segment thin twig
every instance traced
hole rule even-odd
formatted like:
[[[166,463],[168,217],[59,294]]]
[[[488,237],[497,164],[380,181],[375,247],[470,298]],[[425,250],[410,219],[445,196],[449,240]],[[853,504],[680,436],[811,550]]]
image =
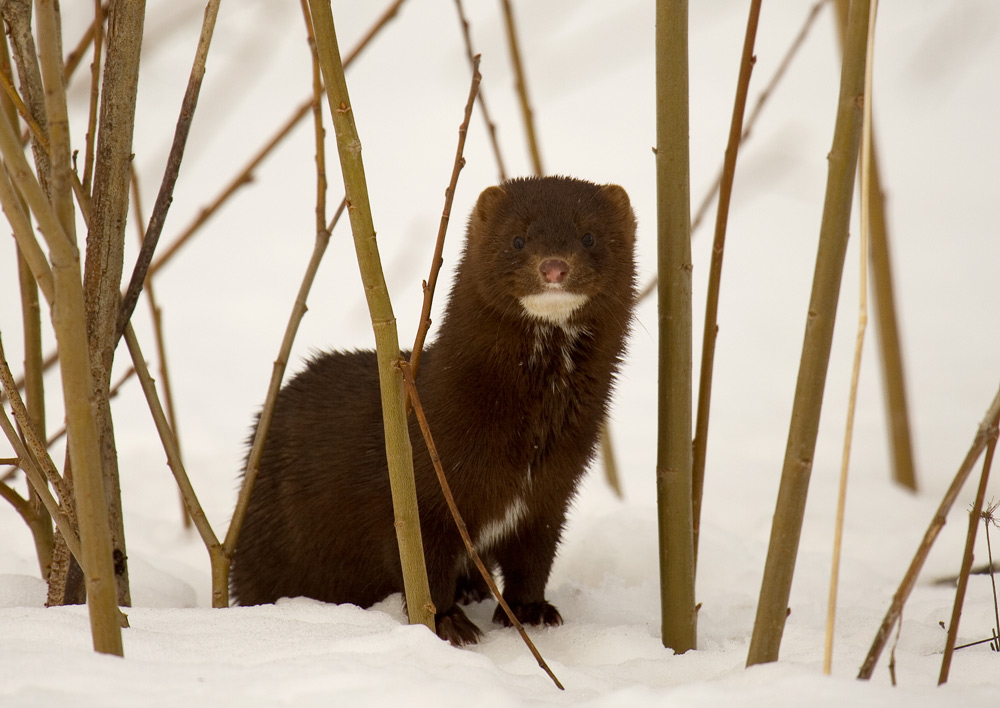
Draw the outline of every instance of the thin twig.
[[[489,113],[483,91],[479,90],[478,102],[485,122],[498,169],[500,182],[506,180],[506,172],[498,141],[496,127]],[[474,51],[471,40],[470,25],[465,15],[462,0],[455,0],[465,46],[467,58],[471,66],[479,54]]]
[[[198,45],[182,104],[164,174],[143,243],[119,310],[116,340],[121,336],[132,314],[141,291],[173,197],[174,187],[178,178],[184,151],[196,108],[206,65],[207,57],[221,0],[208,0]]]
[[[426,445],[445,499],[459,533],[472,560],[505,613],[540,666],[550,677],[560,690],[564,688],[542,657],[528,636],[522,624],[517,618],[503,597],[471,540],[465,523],[457,506],[448,482],[420,401],[411,366],[401,358],[397,364],[403,374],[404,380]]]
[[[450,181],[445,191],[445,202],[440,221],[429,277],[423,284],[423,301],[418,328],[415,339],[410,360],[414,376],[417,374],[423,347],[431,322],[430,317],[431,307],[438,277],[443,260],[442,255],[445,238],[450,219],[451,209],[459,175],[465,164],[463,153],[472,112],[482,77],[478,70],[480,58],[477,54],[473,59],[473,74],[463,120],[459,128],[459,138]]]
[[[718,313],[723,257],[733,185],[751,74],[755,60],[753,53],[762,0],[753,0],[749,11],[727,146],[725,151],[709,277],[704,326],[698,400],[692,455],[692,504],[694,555],[696,565],[698,555],[701,507],[703,495],[715,350],[718,331]]]

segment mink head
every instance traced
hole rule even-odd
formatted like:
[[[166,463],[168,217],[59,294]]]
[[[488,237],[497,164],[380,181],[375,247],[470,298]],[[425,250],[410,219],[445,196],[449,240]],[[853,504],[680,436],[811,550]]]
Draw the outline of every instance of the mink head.
[[[636,222],[628,196],[619,185],[600,185],[566,177],[517,178],[486,189],[480,196],[470,218],[466,248],[460,270],[471,279],[482,304],[503,316],[519,316],[559,326],[603,316],[600,311],[628,312],[634,297],[634,249]]]

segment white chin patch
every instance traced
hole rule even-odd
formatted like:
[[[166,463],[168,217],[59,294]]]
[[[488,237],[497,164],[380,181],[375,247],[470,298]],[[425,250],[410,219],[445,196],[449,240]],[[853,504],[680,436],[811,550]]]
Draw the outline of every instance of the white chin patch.
[[[561,289],[551,289],[543,292],[520,297],[520,301],[524,309],[529,315],[556,325],[564,325],[574,311],[585,303],[588,299],[588,295],[567,292]]]

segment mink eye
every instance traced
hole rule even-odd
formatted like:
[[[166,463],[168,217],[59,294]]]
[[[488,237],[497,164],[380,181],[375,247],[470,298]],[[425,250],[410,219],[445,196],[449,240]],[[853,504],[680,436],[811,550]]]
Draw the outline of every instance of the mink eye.
[[[595,239],[592,233],[587,232],[583,235],[581,239],[582,245],[586,248],[592,247],[595,243]]]
[[[522,237],[518,236],[513,239],[513,246],[515,250],[520,250],[524,248],[525,244],[525,240]]]

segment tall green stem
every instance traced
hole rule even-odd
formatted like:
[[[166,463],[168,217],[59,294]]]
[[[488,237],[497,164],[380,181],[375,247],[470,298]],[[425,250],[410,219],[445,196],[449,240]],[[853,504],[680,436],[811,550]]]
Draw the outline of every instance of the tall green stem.
[[[833,145],[828,158],[828,179],[815,270],[789,432],[764,574],[748,658],[748,665],[777,660],[786,617],[817,437],[845,256],[861,132],[865,57],[870,0],[856,0],[851,6],[841,79]]]
[[[692,457],[691,434],[692,390],[692,333],[689,156],[688,73],[688,5],[686,0],[658,0],[656,14],[657,193],[659,298],[659,375],[657,467],[657,490],[660,548],[662,643],[679,654],[696,646],[695,582],[692,516]]]
[[[402,373],[396,364],[401,358],[395,319],[385,282],[376,240],[359,140],[347,87],[329,0],[310,0],[310,7],[322,72],[333,119],[354,241],[375,337],[381,393],[386,450],[406,599],[410,622],[424,624],[434,631],[435,622],[421,540],[410,444],[405,409],[405,391]]]

